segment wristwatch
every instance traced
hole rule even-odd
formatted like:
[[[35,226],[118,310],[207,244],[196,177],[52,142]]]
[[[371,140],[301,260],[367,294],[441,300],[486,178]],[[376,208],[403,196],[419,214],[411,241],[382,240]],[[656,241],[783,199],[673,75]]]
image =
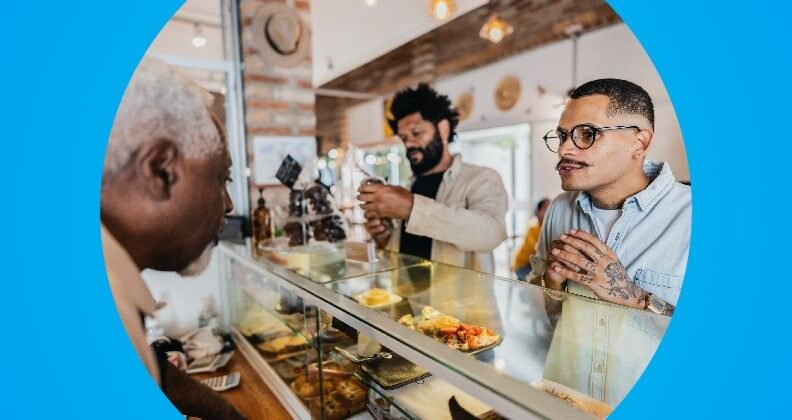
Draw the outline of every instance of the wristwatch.
[[[658,314],[671,316],[674,311],[674,307],[653,294],[649,292],[645,299],[645,309],[651,312]]]

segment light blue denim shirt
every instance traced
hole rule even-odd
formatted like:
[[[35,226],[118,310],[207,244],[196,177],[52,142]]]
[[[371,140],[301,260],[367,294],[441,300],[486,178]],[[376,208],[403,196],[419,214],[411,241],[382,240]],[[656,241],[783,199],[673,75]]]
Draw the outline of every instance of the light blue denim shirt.
[[[643,170],[652,179],[647,188],[626,200],[622,208],[622,213],[607,238],[602,238],[591,216],[593,204],[590,195],[584,192],[566,192],[554,200],[545,217],[536,253],[531,259],[533,271],[529,276],[529,281],[543,274],[550,243],[573,228],[596,234],[616,253],[631,279],[643,289],[676,306],[684,275],[689,249],[691,222],[691,196],[690,187],[677,182],[667,163],[646,161]],[[638,379],[654,353],[667,325],[668,318],[655,316],[646,312],[584,299],[570,299],[563,300],[561,316],[555,330],[544,372],[544,378],[563,384],[612,405],[617,405]],[[568,280],[568,292],[592,298],[596,297],[587,287]]]

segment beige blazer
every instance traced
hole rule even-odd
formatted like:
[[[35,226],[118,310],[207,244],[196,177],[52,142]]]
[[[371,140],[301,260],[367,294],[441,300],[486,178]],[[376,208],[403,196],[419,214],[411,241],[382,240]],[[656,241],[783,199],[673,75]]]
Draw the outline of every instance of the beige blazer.
[[[140,270],[126,251],[107,229],[102,224],[101,233],[108,278],[119,315],[133,346],[148,371],[159,385],[160,377],[156,356],[147,341],[141,318],[141,313],[152,316],[157,309],[157,305],[148,288],[140,275]]]
[[[455,155],[452,164],[444,174],[435,200],[415,194],[412,211],[407,221],[406,231],[412,234],[433,238],[431,260],[493,274],[495,268],[493,250],[507,237],[505,220],[508,204],[508,196],[499,175],[491,169],[463,163],[459,155]],[[393,251],[399,251],[401,225],[401,221],[395,221],[394,228],[386,248]]]

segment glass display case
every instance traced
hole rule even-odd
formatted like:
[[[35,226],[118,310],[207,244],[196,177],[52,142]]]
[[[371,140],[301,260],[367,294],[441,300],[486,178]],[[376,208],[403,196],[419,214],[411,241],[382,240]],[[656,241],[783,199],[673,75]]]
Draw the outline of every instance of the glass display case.
[[[369,262],[350,250],[339,263],[285,268],[276,255],[253,258],[250,246],[222,242],[220,247],[224,322],[240,349],[294,417],[332,419],[351,418],[406,419],[421,418],[537,418],[580,419],[605,417],[634,384],[654,354],[670,318],[603,302],[589,297],[561,292],[400,254],[379,251],[377,261]]]

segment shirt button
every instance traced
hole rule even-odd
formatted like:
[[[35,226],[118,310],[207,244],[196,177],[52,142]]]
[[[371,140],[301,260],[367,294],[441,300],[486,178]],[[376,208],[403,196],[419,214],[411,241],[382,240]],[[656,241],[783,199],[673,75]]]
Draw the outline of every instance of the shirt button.
[[[602,317],[599,321],[599,325],[602,327],[605,327],[606,323],[605,319],[603,318]]]
[[[602,373],[603,369],[602,365],[598,364],[597,366],[596,364],[596,372],[598,373]]]

